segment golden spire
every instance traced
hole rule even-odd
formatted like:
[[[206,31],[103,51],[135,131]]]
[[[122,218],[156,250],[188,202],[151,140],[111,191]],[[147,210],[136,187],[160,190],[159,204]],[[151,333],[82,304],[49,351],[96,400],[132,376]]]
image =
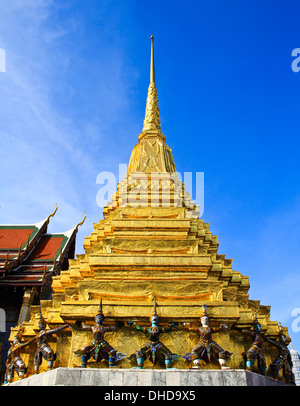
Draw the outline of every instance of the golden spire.
[[[161,130],[160,116],[157,92],[155,81],[154,53],[153,44],[153,36],[151,36],[151,48],[150,71],[150,82],[148,90],[144,123],[142,132],[138,136],[139,141],[132,150],[127,172],[127,177],[131,174],[136,172],[153,173],[160,173],[167,172],[172,173],[176,172],[176,169],[171,149],[165,142],[165,136]]]
[[[151,132],[153,131],[157,134],[158,132],[161,136],[160,111],[159,113],[158,98],[155,82],[154,56],[153,43],[153,36],[151,36],[151,51],[150,74],[150,84],[148,90],[147,100],[146,105],[146,109],[144,122],[142,134],[149,131]]]

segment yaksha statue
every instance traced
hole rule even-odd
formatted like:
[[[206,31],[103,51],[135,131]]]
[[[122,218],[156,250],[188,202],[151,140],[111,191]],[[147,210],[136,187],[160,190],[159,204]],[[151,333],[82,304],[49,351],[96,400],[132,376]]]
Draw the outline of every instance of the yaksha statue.
[[[47,338],[69,327],[69,324],[66,324],[57,328],[46,330],[46,322],[43,317],[40,306],[40,315],[38,325],[39,332],[36,335],[33,340],[37,341],[37,347],[36,352],[34,358],[34,368],[35,374],[38,374],[40,365],[41,365],[43,358],[48,362],[48,370],[53,369],[53,364],[57,357],[57,355],[53,350],[49,344]]]
[[[284,378],[287,383],[294,383],[294,376],[292,370],[293,363],[292,365],[291,355],[288,346],[287,337],[283,333],[281,323],[279,323],[279,332],[280,334],[279,341],[272,340],[266,337],[266,341],[273,345],[277,347],[279,353],[277,357],[271,366],[271,373],[276,380],[279,380],[279,373],[282,369]]]
[[[251,346],[245,354],[243,354],[244,358],[246,362],[246,370],[252,371],[254,363],[257,359],[258,367],[262,375],[265,375],[266,367],[266,362],[265,357],[263,351],[263,345],[265,338],[261,332],[262,328],[261,324],[259,323],[257,318],[256,313],[254,313],[253,320],[254,330],[243,329],[239,328],[235,325],[231,328],[242,333],[247,336],[249,336],[254,340]]]
[[[144,365],[144,361],[149,358],[154,366],[158,361],[161,365],[165,365],[166,369],[170,369],[173,362],[177,357],[176,354],[172,354],[170,350],[161,342],[159,341],[159,337],[161,333],[167,333],[171,331],[173,327],[177,327],[179,325],[176,323],[172,323],[167,327],[158,327],[159,322],[159,318],[157,314],[156,307],[156,302],[155,300],[153,314],[150,319],[151,323],[151,327],[144,327],[140,326],[135,322],[128,322],[128,325],[133,325],[135,329],[139,331],[144,332],[149,339],[143,346],[138,349],[135,355],[136,360],[138,368],[142,369]]]
[[[201,326],[197,326],[193,327],[190,323],[183,323],[184,327],[188,328],[188,330],[199,334],[200,338],[200,342],[194,346],[191,352],[190,357],[193,364],[192,368],[199,369],[200,365],[200,361],[202,360],[206,363],[208,363],[213,359],[219,362],[222,369],[226,369],[226,361],[232,354],[219,346],[216,342],[212,340],[212,334],[229,328],[227,324],[221,324],[217,327],[210,327],[209,324],[209,318],[208,318],[206,305],[201,306],[203,310],[203,314],[201,318]]]
[[[23,325],[21,324],[18,329],[17,333],[13,339],[12,344],[7,353],[6,370],[4,381],[6,383],[12,382],[14,376],[14,372],[16,372],[19,378],[19,379],[23,379],[27,371],[27,367],[26,367],[24,362],[21,357],[21,350],[26,347],[36,339],[34,338],[26,342],[21,342],[24,329]]]
[[[105,326],[103,325],[105,318],[102,308],[102,297],[99,306],[98,312],[95,317],[96,325],[92,326],[88,326],[84,323],[80,323],[82,331],[88,331],[92,332],[93,340],[90,345],[88,345],[74,352],[75,356],[81,357],[82,364],[81,367],[86,368],[88,360],[92,357],[94,361],[98,363],[104,359],[108,362],[109,368],[115,367],[116,362],[123,358],[124,354],[119,353],[110,345],[108,343],[104,338],[105,334],[108,332],[116,331],[117,326]]]

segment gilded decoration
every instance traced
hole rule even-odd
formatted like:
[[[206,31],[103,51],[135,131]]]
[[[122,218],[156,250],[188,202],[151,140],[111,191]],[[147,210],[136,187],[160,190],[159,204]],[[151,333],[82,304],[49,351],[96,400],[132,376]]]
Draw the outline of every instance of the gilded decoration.
[[[161,131],[160,118],[154,72],[153,42],[152,38],[150,79],[143,130],[131,155],[126,178],[120,182],[111,200],[103,210],[103,219],[94,224],[94,229],[84,242],[85,253],[70,261],[68,269],[52,279],[53,298],[48,301],[40,301],[44,321],[43,330],[54,333],[46,337],[51,359],[39,355],[38,366],[35,371],[34,356],[37,352],[36,315],[40,314],[40,306],[31,306],[31,319],[22,325],[22,335],[17,329],[12,329],[11,342],[18,335],[14,343],[23,345],[18,353],[21,375],[27,367],[27,375],[45,371],[50,367],[78,365],[78,356],[84,367],[115,367],[130,368],[134,359],[135,367],[150,368],[248,368],[256,372],[291,381],[288,355],[285,351],[289,340],[287,328],[270,319],[270,307],[249,298],[249,278],[232,268],[233,261],[218,252],[219,239],[210,232],[208,223],[199,218],[199,208],[192,200],[183,183],[174,175],[176,171],[171,149],[167,145]],[[105,318],[94,321],[101,301]],[[278,354],[284,354],[284,361],[279,362]],[[258,343],[260,347],[256,353],[252,348]],[[122,359],[117,362],[117,353],[122,354]],[[58,354],[55,361],[51,354]]]

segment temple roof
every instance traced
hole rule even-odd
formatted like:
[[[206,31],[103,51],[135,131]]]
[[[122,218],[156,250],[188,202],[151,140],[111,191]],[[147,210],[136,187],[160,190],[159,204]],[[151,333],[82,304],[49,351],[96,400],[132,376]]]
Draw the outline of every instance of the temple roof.
[[[49,274],[57,274],[66,264],[66,260],[74,258],[75,250],[75,242],[78,226],[82,224],[86,217],[84,217],[83,221],[70,230],[62,233],[47,233],[47,228],[50,219],[57,212],[57,206],[55,211],[44,220],[36,224],[16,225],[0,225],[0,286],[35,286],[42,285]]]
[[[14,250],[21,248],[25,246],[28,240],[33,239],[40,229],[34,225],[27,225],[22,226],[18,225],[14,225],[8,226],[0,225],[0,241],[1,249]]]

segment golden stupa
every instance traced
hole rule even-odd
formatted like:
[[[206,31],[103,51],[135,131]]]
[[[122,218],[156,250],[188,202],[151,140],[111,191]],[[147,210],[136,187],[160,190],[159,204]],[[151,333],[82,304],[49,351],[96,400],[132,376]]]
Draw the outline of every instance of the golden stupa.
[[[106,334],[106,339],[116,350],[128,355],[133,353],[147,340],[144,334],[127,325],[127,321],[137,320],[140,325],[149,325],[149,318],[152,313],[155,298],[161,327],[171,322],[179,322],[179,327],[161,335],[160,339],[173,353],[183,355],[189,352],[198,341],[198,336],[182,327],[181,322],[198,323],[205,303],[211,325],[228,324],[250,329],[253,324],[253,314],[257,316],[265,336],[277,340],[280,333],[278,322],[270,320],[270,306],[261,305],[259,300],[249,300],[249,278],[232,269],[232,260],[218,253],[218,237],[211,234],[208,223],[199,218],[199,207],[194,204],[184,185],[177,177],[172,153],[161,130],[157,91],[155,83],[153,45],[152,36],[150,78],[143,129],[132,152],[126,178],[118,184],[117,190],[103,212],[103,219],[94,224],[94,231],[84,239],[85,253],[70,261],[69,269],[54,277],[52,284],[53,293],[52,300],[41,301],[42,312],[49,329],[68,323],[72,326],[49,339],[49,343],[58,355],[54,367],[80,365],[80,360],[73,352],[92,341],[91,334],[80,329],[75,321],[82,321],[93,326],[101,297],[106,325],[114,325],[116,321],[125,323],[115,331]],[[226,365],[232,368],[245,368],[242,355],[253,343],[243,335],[230,329],[214,334],[214,340],[232,354]],[[23,340],[30,340],[36,334],[39,306],[31,306],[31,318],[23,323],[24,329]],[[32,374],[35,343],[23,350],[22,357],[28,367],[28,375]],[[276,349],[265,342],[264,351],[268,367],[277,355]],[[188,362],[181,357],[173,366],[177,368],[189,368]],[[108,368],[105,362],[98,364],[90,360],[86,367]],[[130,368],[130,360],[126,357],[119,363],[122,368]],[[147,360],[143,368],[161,368]],[[218,364],[201,364],[201,368],[219,368]],[[39,372],[47,371],[47,362],[43,361]],[[12,329],[11,341],[17,330]],[[282,329],[287,336],[287,328]]]

